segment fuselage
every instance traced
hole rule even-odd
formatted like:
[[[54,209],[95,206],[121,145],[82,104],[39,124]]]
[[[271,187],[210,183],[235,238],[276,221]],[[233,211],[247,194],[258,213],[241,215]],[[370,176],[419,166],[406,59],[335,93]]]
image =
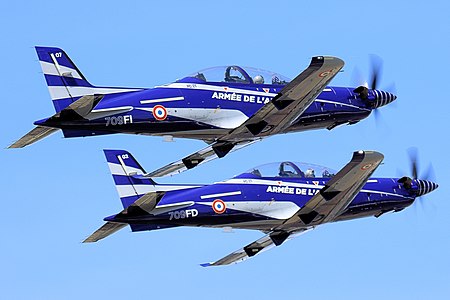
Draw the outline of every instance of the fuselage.
[[[106,94],[86,118],[68,121],[45,119],[34,124],[59,128],[63,129],[64,135],[68,137],[86,136],[117,133],[122,133],[152,135],[170,135],[176,137],[206,140],[213,140],[217,138],[242,124],[265,104],[273,99],[285,85],[279,84],[253,84],[218,82],[199,82],[198,78],[188,77],[174,83],[149,89],[142,89],[138,91],[114,94]],[[353,124],[368,116],[371,111],[370,106],[353,92],[353,88],[339,87],[326,87],[313,103],[284,133],[323,128],[331,129],[342,124]],[[68,106],[67,100],[61,100],[60,107]]]
[[[167,227],[184,226],[229,227],[270,231],[291,217],[311,199],[331,178],[291,178],[261,177],[244,174],[231,179],[210,185],[187,189],[170,191],[165,194],[157,206],[164,207],[170,207],[182,203],[186,203],[186,207],[178,210],[173,210],[155,215],[146,215],[124,220],[115,219],[115,221],[123,221],[130,224],[134,231],[149,230]],[[370,178],[348,207],[337,219],[337,221],[353,219],[369,216],[378,216],[389,211],[400,211],[414,202],[415,196],[402,185],[397,182],[398,178]],[[314,225],[313,221],[309,226]]]

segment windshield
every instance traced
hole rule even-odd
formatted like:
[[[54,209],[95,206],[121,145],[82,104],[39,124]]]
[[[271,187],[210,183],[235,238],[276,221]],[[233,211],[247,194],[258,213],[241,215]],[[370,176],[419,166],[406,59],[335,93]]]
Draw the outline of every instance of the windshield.
[[[285,161],[286,162],[281,162],[266,164],[253,168],[238,176],[239,177],[245,177],[245,175],[250,175],[258,177],[268,177],[291,178],[330,178],[336,174],[336,171],[330,168],[325,167],[318,165],[306,163]]]
[[[256,84],[283,85],[287,84],[290,80],[289,78],[277,73],[265,70],[248,67],[230,66],[223,66],[219,67],[214,67],[198,71],[178,81],[183,82],[194,79],[199,82],[222,82],[233,83]]]

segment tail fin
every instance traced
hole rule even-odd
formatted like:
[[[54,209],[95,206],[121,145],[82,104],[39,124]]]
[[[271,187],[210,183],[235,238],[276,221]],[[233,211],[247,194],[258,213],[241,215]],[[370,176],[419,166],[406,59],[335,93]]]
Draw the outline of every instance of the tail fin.
[[[121,201],[124,208],[126,208],[132,204],[143,195],[150,192],[155,191],[155,185],[157,185],[154,181],[149,178],[143,177],[145,171],[131,154],[124,150],[104,150],[108,165],[112,174]]]
[[[42,68],[55,109],[57,113],[62,110],[81,97],[86,95],[105,94],[109,94],[138,91],[142,89],[136,88],[120,88],[100,87],[92,86],[69,57],[62,49],[54,47],[48,47],[36,46],[35,48]]]
[[[56,112],[60,111],[75,101],[78,97],[71,91],[70,87],[91,88],[93,87],[87,80],[68,56],[62,49],[53,47],[47,47],[35,46],[36,50],[49,90]]]

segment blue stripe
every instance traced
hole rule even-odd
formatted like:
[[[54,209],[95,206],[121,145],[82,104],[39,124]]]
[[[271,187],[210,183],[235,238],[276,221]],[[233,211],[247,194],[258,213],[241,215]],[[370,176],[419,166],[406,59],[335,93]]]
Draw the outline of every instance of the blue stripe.
[[[73,102],[72,98],[66,98],[64,99],[54,100],[52,101],[55,108],[56,112],[59,112],[68,106]]]
[[[114,183],[117,185],[131,185],[129,184],[138,185],[153,185],[153,183],[148,179],[138,179],[131,176],[121,175],[113,175]]]
[[[85,80],[69,77],[63,77],[55,75],[44,74],[46,81],[48,86],[75,86],[88,87],[92,87],[92,85],[88,82]]]
[[[123,207],[126,208],[132,204],[141,197],[139,196],[130,196],[128,197],[122,197],[121,200]]]

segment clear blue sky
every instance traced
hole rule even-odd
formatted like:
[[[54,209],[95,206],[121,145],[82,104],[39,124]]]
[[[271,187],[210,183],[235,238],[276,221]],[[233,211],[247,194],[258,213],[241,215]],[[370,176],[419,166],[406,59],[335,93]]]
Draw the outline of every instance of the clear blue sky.
[[[200,141],[178,140],[174,143],[163,143],[161,138],[121,135],[92,138],[65,139],[58,133],[25,149],[3,150],[0,155],[3,211],[1,219],[0,275],[1,299],[159,299],[163,298],[242,299],[450,299],[450,201],[448,184],[450,180],[448,106],[448,71],[450,67],[450,9],[448,1],[378,1],[368,4],[358,1],[127,1],[4,1],[0,5],[0,34],[2,41],[0,56],[3,112],[0,121],[2,132],[0,143],[4,148],[31,129],[33,121],[52,115],[54,111],[33,49],[35,45],[58,46],[64,48],[89,80],[96,85],[151,87],[172,81],[196,70],[215,65],[238,64],[273,70],[293,78],[307,66],[311,56],[328,54],[340,57],[346,62],[345,71],[337,76],[331,84],[341,86],[352,85],[352,73],[356,65],[363,73],[368,74],[368,54],[375,53],[384,59],[384,71],[380,87],[388,87],[395,81],[398,98],[396,105],[381,108],[381,125],[377,127],[372,116],[354,126],[274,137],[164,182],[209,183],[228,178],[258,164],[282,160],[308,161],[338,169],[349,160],[353,150],[372,149],[384,153],[386,159],[375,175],[389,177],[409,174],[408,147],[415,146],[419,148],[422,172],[432,161],[440,188],[415,205],[399,213],[324,226],[244,263],[228,267],[203,269],[197,264],[214,260],[260,237],[262,233],[247,231],[224,233],[218,229],[183,228],[133,234],[125,229],[98,243],[86,245],[79,243],[103,223],[101,218],[120,211],[121,207],[101,150],[105,148],[123,148],[132,152],[149,172],[204,146]]]

